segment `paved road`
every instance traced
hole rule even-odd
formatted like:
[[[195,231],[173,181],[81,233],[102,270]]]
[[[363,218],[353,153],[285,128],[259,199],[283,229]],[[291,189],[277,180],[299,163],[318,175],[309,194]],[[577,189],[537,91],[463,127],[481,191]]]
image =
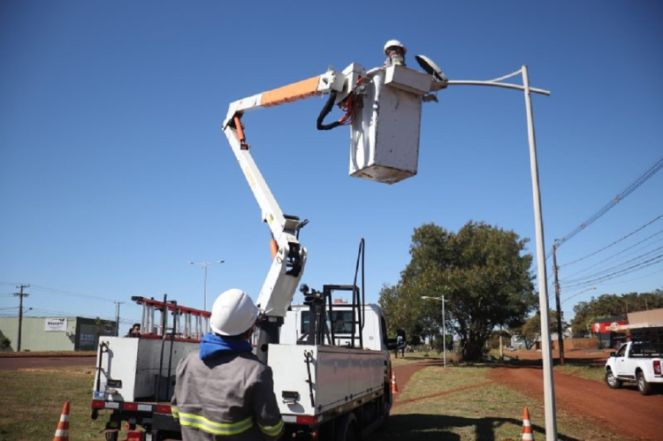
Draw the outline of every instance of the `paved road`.
[[[93,369],[95,362],[95,357],[88,356],[86,357],[4,357],[0,358],[0,370],[2,371],[23,369],[30,368],[47,368],[69,366],[88,366]]]

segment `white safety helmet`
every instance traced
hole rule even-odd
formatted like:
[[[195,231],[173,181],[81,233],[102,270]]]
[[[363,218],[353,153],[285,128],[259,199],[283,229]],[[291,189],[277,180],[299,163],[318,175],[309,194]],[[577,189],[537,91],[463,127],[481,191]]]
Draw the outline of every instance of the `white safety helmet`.
[[[399,40],[393,39],[391,39],[386,42],[384,46],[384,50],[385,54],[387,54],[387,50],[393,47],[397,47],[402,49],[404,54],[405,54],[407,49],[406,48]]]
[[[210,322],[210,327],[214,333],[225,336],[234,336],[242,334],[251,328],[254,324],[258,315],[259,311],[251,299],[246,293],[239,289],[230,289],[220,294],[215,301],[212,307]]]

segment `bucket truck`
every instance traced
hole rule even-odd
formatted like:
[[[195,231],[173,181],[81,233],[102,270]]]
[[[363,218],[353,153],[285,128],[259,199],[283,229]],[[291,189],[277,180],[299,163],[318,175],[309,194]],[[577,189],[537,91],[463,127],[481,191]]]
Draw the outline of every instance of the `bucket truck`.
[[[309,289],[305,284],[300,287],[305,299],[303,306],[292,306],[291,302],[304,272],[308,250],[299,242],[299,232],[308,221],[284,214],[254,160],[242,122],[248,111],[281,105],[317,95],[328,95],[327,102],[317,119],[317,129],[328,130],[345,124],[351,127],[349,163],[349,175],[390,184],[415,175],[417,171],[421,102],[431,100],[431,92],[445,87],[445,80],[428,63],[424,73],[405,67],[402,57],[399,61],[368,70],[353,62],[340,72],[330,69],[320,75],[244,98],[231,103],[221,127],[260,209],[262,221],[267,224],[271,235],[272,261],[256,301],[260,311],[253,343],[256,355],[272,368],[276,395],[286,426],[287,436],[302,439],[354,439],[368,433],[387,418],[393,399],[391,392],[391,369],[384,318],[378,306],[365,304],[363,285],[358,286],[358,276],[363,277],[363,239],[360,246],[353,284],[347,285],[324,285],[321,290]],[[101,409],[115,409],[116,421],[126,419],[132,424],[145,426],[144,438],[157,440],[178,437],[177,428],[160,396],[138,397],[131,390],[121,391],[122,385],[135,385],[136,366],[127,366],[125,373],[113,372],[118,359],[124,357],[121,343],[110,337],[99,352],[93,404],[96,414]],[[126,403],[140,399],[144,410],[142,414],[119,414]],[[351,293],[352,302],[345,305],[334,304],[332,297],[337,290]],[[335,104],[345,113],[338,121],[327,124],[325,119]],[[195,348],[181,347],[177,357]],[[168,386],[173,380],[169,375],[163,381]],[[130,350],[134,359],[137,348],[132,345]],[[385,54],[391,55],[386,45]]]

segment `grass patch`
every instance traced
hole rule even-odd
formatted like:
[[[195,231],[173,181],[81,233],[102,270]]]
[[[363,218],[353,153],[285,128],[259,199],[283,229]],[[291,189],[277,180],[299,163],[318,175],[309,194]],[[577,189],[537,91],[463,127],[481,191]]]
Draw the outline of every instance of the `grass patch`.
[[[554,371],[560,372],[564,374],[571,375],[590,380],[601,382],[605,381],[604,380],[605,371],[603,367],[596,366],[592,366],[573,364],[568,363],[562,366],[556,366]]]
[[[544,413],[543,402],[524,395],[505,386],[490,382],[488,375],[491,367],[450,367],[444,368],[435,366],[423,369],[413,376],[399,399],[401,403],[393,409],[392,416],[383,429],[376,434],[376,441],[406,440],[429,441],[444,439],[454,440],[509,441],[521,440],[523,407],[528,406],[536,438],[544,439]],[[607,441],[622,440],[620,436],[610,433],[605,429],[557,408],[558,439],[566,441],[596,439]]]
[[[1,441],[51,440],[58,422],[64,401],[71,401],[70,428],[70,438],[77,440],[96,440],[103,439],[103,435],[99,433],[104,427],[103,417],[93,421],[90,417],[90,406],[94,369],[87,367],[69,367],[54,369],[29,369],[14,371],[0,371],[0,434]]]

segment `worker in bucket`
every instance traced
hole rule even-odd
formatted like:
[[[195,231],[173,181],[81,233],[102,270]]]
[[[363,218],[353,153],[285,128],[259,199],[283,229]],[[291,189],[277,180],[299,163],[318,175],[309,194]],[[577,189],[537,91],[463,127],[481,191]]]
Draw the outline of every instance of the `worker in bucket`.
[[[258,309],[246,293],[238,289],[231,289],[219,295],[213,304],[210,320],[211,333],[206,334],[201,342],[199,352],[193,352],[180,361],[177,368],[175,390],[171,403],[172,415],[179,420],[183,441],[238,440],[275,440],[283,434],[284,426],[274,393],[272,371],[253,354],[250,340],[258,313]]]
[[[384,46],[384,52],[387,57],[385,61],[385,67],[396,65],[405,66],[405,59],[406,47],[398,40],[393,39],[387,41]]]

